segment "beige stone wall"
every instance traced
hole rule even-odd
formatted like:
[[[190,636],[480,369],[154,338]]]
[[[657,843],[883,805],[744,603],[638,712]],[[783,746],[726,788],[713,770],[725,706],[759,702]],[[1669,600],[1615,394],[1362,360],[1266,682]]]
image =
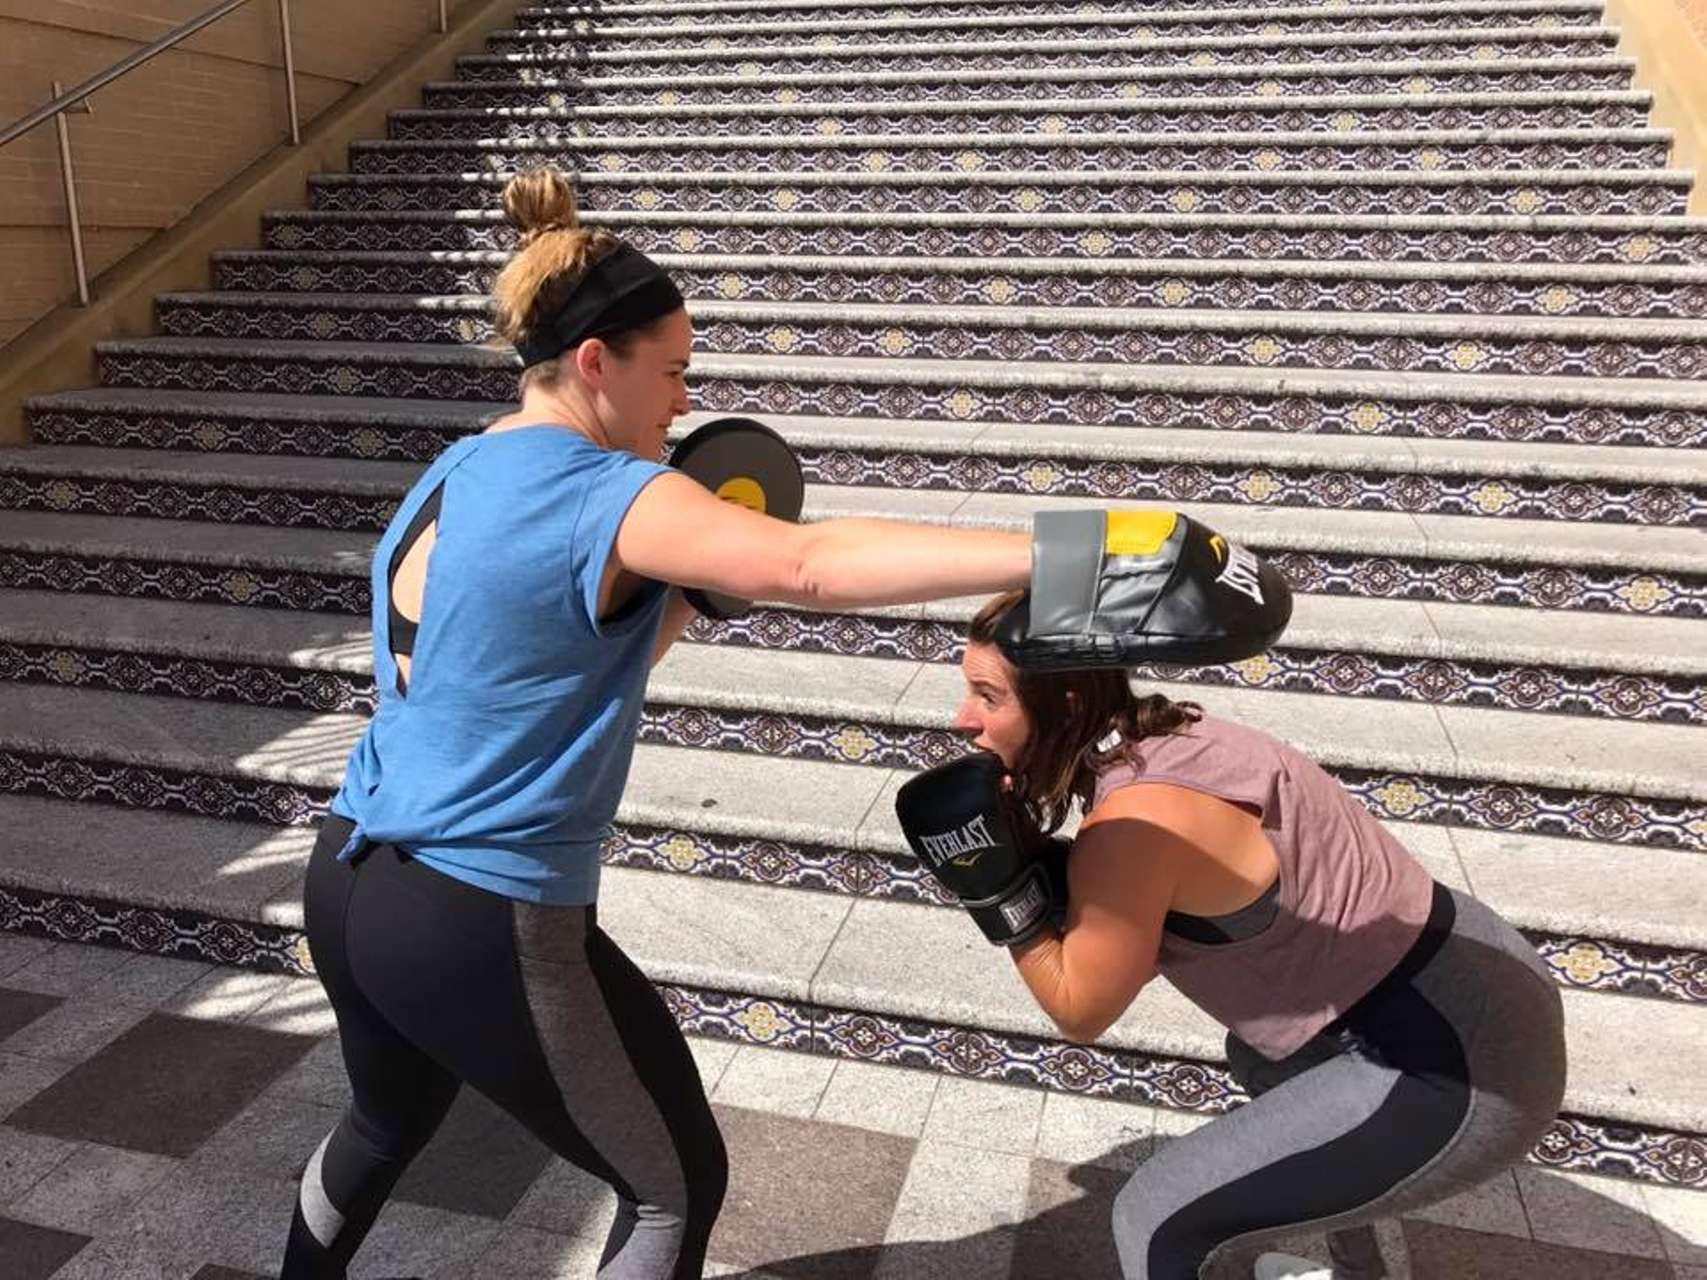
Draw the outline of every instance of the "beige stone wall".
[[[1649,123],[1673,131],[1675,138],[1671,166],[1694,170],[1697,176],[1688,212],[1695,216],[1707,216],[1707,97],[1707,0],[1606,0],[1605,20],[1622,32],[1619,52],[1636,60],[1635,86],[1655,95]]]
[[[1680,11],[1691,27],[1698,42],[1707,51],[1707,0],[1670,0]]]
[[[95,275],[183,216],[200,200],[287,138],[288,125],[276,2],[256,0],[95,95],[92,114],[68,116],[89,269]],[[48,100],[55,78],[69,88],[214,5],[214,0],[0,0],[0,128]],[[0,150],[0,321],[0,346],[75,291],[54,129],[49,122]],[[300,113],[306,124],[437,25],[437,0],[294,0],[291,6]]]

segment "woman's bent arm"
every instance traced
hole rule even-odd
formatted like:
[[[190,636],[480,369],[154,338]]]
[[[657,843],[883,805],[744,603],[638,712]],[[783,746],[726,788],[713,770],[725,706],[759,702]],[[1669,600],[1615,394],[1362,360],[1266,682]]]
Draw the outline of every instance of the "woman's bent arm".
[[[822,609],[908,602],[993,592],[1028,585],[1030,573],[1030,534],[943,528],[873,519],[842,519],[799,525],[771,518],[720,500],[685,475],[661,475],[640,491],[618,531],[614,553],[624,570],[659,580],[713,590],[748,599],[772,599]]]
[[[1038,1003],[1070,1040],[1089,1044],[1108,1029],[1155,974],[1162,927],[1173,892],[1177,836],[1149,823],[1116,819],[1082,829],[1068,858],[1069,904],[1064,934],[1050,930],[1011,951],[1017,969]]]

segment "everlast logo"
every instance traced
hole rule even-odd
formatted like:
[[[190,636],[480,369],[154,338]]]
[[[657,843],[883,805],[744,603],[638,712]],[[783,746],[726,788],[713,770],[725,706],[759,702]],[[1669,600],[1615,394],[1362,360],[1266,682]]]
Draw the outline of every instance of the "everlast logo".
[[[986,815],[979,815],[957,828],[945,832],[918,836],[921,851],[935,867],[951,861],[963,866],[971,865],[983,851],[997,846],[989,831]]]
[[[1238,544],[1226,543],[1227,560],[1226,567],[1216,580],[1247,596],[1260,606],[1264,603],[1260,580],[1259,561],[1253,553]]]

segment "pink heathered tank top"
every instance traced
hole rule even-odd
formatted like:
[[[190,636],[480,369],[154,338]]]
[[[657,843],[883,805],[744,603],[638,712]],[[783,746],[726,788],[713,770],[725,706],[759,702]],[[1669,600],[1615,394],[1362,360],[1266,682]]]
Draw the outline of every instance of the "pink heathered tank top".
[[[1208,716],[1176,733],[1148,737],[1129,744],[1130,761],[1109,767],[1098,779],[1092,808],[1118,787],[1168,782],[1255,809],[1279,862],[1277,914],[1269,926],[1249,939],[1212,946],[1163,933],[1158,969],[1185,996],[1269,1059],[1285,1058],[1354,1004],[1392,970],[1418,937],[1432,907],[1433,881],[1427,872],[1358,800],[1303,754],[1265,733]]]

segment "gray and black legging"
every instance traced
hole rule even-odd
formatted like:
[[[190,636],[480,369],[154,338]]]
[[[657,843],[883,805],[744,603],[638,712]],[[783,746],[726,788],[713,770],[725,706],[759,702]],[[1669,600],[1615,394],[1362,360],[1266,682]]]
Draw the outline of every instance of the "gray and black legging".
[[[727,1185],[725,1149],[688,1046],[662,999],[641,972],[597,925],[593,907],[542,907],[489,893],[427,868],[390,845],[369,846],[353,863],[335,860],[352,826],[329,814],[311,858],[304,897],[308,943],[335,1012],[354,1101],[306,1167],[283,1267],[282,1280],[339,1280],[409,1162],[432,1137],[464,1082],[503,1107],[555,1153],[601,1178],[616,1191],[618,1207],[598,1272],[602,1280],[687,1280],[701,1276],[708,1239]]]
[[[1122,1188],[1113,1211],[1116,1241],[1125,1280],[1196,1280],[1202,1276],[1248,1279],[1255,1254],[1299,1230],[1328,1230],[1338,1279],[1357,1280],[1384,1275],[1369,1224],[1472,1188],[1523,1158],[1552,1122],[1564,1094],[1565,1056],[1561,997],[1538,955],[1512,927],[1478,901],[1437,885],[1431,918],[1419,940],[1390,975],[1324,1032],[1283,1062],[1268,1062],[1236,1038],[1227,1043],[1232,1069],[1254,1096],[1249,1105],[1166,1145]]]

